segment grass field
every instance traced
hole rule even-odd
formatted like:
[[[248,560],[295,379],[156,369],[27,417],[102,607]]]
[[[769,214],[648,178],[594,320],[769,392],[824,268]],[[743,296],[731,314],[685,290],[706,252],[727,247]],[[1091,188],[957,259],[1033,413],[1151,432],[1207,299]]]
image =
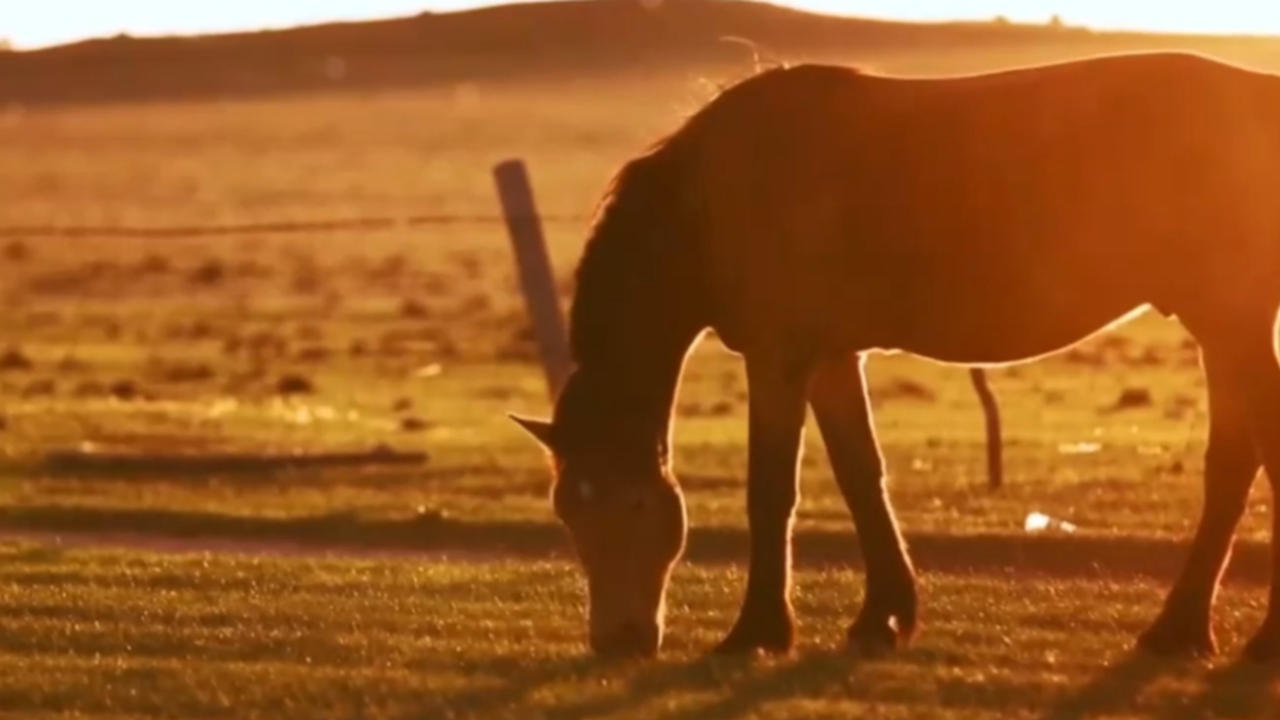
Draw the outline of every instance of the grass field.
[[[10,544],[0,556],[0,712],[20,717],[768,718],[833,717],[1261,717],[1278,709],[1274,674],[1231,665],[1233,654],[1260,618],[1267,576],[1268,492],[1256,487],[1217,623],[1226,656],[1212,665],[1159,663],[1126,656],[1134,634],[1152,618],[1198,516],[1206,414],[1195,349],[1178,325],[1152,316],[1039,363],[991,372],[1005,418],[1007,489],[986,490],[981,413],[964,372],[901,356],[870,361],[877,420],[892,475],[891,494],[924,575],[925,630],[915,648],[885,661],[853,661],[834,652],[863,590],[855,538],[816,432],[809,433],[797,534],[803,651],[791,659],[728,663],[699,659],[737,612],[745,553],[745,383],[738,361],[709,339],[692,360],[679,401],[676,454],[694,528],[688,561],[677,574],[668,654],[656,662],[609,666],[583,657],[582,589],[547,501],[548,476],[541,453],[506,417],[506,411],[546,414],[548,407],[488,170],[507,156],[528,160],[566,298],[587,215],[615,166],[699,105],[728,71],[694,68],[642,78],[282,98],[7,111],[0,121],[0,534],[123,535],[160,547],[180,539],[266,550],[279,544],[420,553],[369,559],[94,552]],[[49,452],[85,447],[141,453],[360,451],[378,447],[428,453],[420,465],[239,474],[156,471],[119,476],[66,470],[45,462]],[[163,238],[72,236],[67,227],[188,227],[431,215],[440,221],[376,231]],[[1066,57],[1072,49],[955,54],[944,49],[871,58],[883,71],[952,72]],[[1027,534],[1022,522],[1033,511],[1072,522],[1076,532]]]
[[[1125,644],[1158,605],[1161,588],[1145,580],[1114,583],[1069,576],[1022,582],[997,575],[939,575],[924,582],[930,597],[927,642],[886,660],[858,661],[840,654],[836,641],[860,592],[850,571],[801,572],[797,607],[808,638],[797,655],[783,659],[717,660],[703,654],[733,618],[742,578],[738,570],[712,566],[685,567],[678,573],[672,596],[672,634],[667,653],[658,661],[606,663],[583,658],[578,639],[581,592],[572,567],[550,562],[441,563],[164,557],[53,551],[12,546],[0,549],[0,656],[10,670],[0,676],[0,704],[16,717],[58,717],[69,709],[100,717],[369,718],[631,718],[676,719],[885,717],[894,718],[1270,717],[1275,708],[1277,675],[1269,669],[1245,666],[1212,668],[1131,655]],[[1220,630],[1232,647],[1261,613],[1255,596],[1229,590],[1223,599],[1235,605]]]

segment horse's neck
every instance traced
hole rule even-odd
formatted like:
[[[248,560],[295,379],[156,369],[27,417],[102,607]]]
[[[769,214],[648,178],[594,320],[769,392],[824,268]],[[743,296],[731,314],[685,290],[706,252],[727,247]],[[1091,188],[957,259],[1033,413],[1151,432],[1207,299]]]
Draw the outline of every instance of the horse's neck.
[[[578,367],[570,377],[562,393],[557,413],[557,422],[564,422],[571,437],[584,444],[643,459],[653,458],[665,466],[669,462],[671,425],[674,404],[686,355],[697,336],[695,332],[688,337],[670,338],[651,343],[639,343],[627,352],[611,353]]]
[[[628,164],[619,174],[616,191],[605,205],[580,260],[574,301],[570,313],[570,342],[576,366],[557,409],[556,425],[564,424],[567,436],[574,442],[611,449],[612,453],[650,452],[656,449],[665,462],[674,401],[687,352],[709,321],[698,247],[697,225],[682,194],[687,158],[676,151],[663,151]]]

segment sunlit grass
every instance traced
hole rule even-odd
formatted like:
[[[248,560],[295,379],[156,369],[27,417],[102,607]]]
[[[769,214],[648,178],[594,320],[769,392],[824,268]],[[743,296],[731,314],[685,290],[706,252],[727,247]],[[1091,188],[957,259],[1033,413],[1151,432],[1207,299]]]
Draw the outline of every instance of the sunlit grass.
[[[905,652],[879,660],[845,658],[839,641],[861,595],[861,576],[850,572],[803,572],[798,576],[797,609],[802,619],[803,645],[791,658],[711,661],[703,657],[736,613],[742,579],[740,571],[685,566],[674,579],[669,635],[663,656],[655,661],[610,664],[589,658],[584,650],[581,581],[567,564],[535,562],[469,565],[414,561],[274,560],[41,551],[12,546],[0,553],[0,656],[9,670],[0,675],[0,697],[6,710],[21,716],[78,712],[96,716],[378,718],[615,717],[619,718],[842,717],[863,713],[918,718],[1073,717],[1148,717],[1179,710],[1253,717],[1276,709],[1274,676],[1259,670],[1130,659],[1127,645],[1158,607],[1160,589],[1147,583],[1109,583],[1076,578],[1020,581],[983,576],[935,576],[925,579],[927,623],[918,643]],[[1261,592],[1229,590],[1219,632],[1227,651],[1235,651],[1260,615]]]

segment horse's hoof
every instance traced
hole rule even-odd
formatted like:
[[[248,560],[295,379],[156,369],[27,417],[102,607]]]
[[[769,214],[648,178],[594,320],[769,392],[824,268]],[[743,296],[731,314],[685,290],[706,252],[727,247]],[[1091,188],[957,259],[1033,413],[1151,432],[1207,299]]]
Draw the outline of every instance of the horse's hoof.
[[[869,657],[883,656],[904,647],[909,643],[909,637],[900,633],[891,619],[880,621],[868,621],[861,618],[850,626],[847,633],[847,649],[852,654]]]
[[[898,587],[896,592],[878,594],[868,600],[857,618],[847,631],[847,646],[851,653],[870,656],[882,655],[908,646],[918,628],[918,601],[913,582],[908,578]]]
[[[789,618],[766,621],[756,621],[740,619],[727,636],[713,649],[713,654],[725,656],[760,654],[783,655],[791,652],[795,644],[794,624]]]
[[[752,638],[744,634],[736,635],[732,633],[714,647],[713,654],[723,656],[739,656],[763,654],[774,655],[786,655],[794,649],[794,640],[790,638]]]
[[[1137,646],[1139,650],[1161,657],[1190,657],[1207,658],[1217,654],[1218,647],[1211,630],[1206,624],[1199,627],[1187,623],[1161,620],[1139,636]]]
[[[1280,665],[1280,634],[1272,631],[1264,626],[1246,645],[1243,652],[1244,657],[1255,663],[1269,665]]]

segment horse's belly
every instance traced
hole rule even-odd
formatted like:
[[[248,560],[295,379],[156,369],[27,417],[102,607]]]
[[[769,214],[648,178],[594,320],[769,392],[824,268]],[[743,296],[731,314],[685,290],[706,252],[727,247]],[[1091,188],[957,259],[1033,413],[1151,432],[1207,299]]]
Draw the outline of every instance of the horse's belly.
[[[1130,319],[1144,309],[1144,305],[1136,304],[1113,313],[1077,316],[1057,322],[1038,324],[1021,322],[1022,318],[976,317],[948,313],[937,319],[938,325],[930,327],[922,326],[935,318],[920,318],[917,327],[890,331],[880,336],[879,342],[869,342],[870,348],[906,352],[943,362],[966,363],[1006,363],[1032,360],[1065,349],[1090,336]]]
[[[854,344],[864,348],[906,352],[944,362],[969,363],[1003,363],[1029,360],[1067,348],[1085,338],[1133,317],[1151,300],[1132,288],[1108,287],[1108,283],[1068,282],[1036,287],[993,284],[979,288],[950,289],[936,286],[912,292],[903,287],[880,303],[862,302],[845,315],[844,329]]]

